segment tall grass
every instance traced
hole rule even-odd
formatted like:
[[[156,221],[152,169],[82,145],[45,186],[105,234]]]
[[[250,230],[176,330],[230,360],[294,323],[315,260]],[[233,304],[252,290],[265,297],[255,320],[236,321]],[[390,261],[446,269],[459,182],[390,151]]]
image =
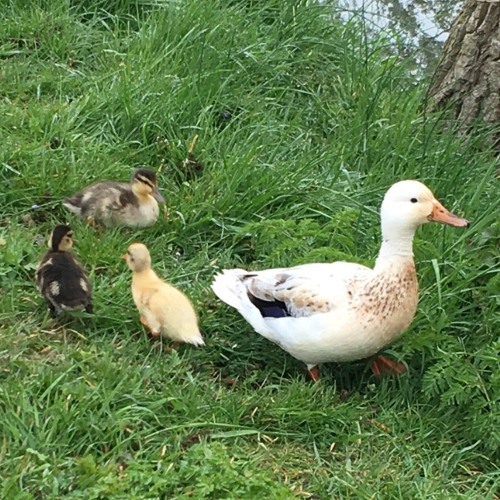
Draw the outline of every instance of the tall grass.
[[[499,217],[495,159],[487,147],[486,132],[460,138],[440,126],[440,116],[426,116],[422,107],[426,84],[414,82],[391,37],[368,38],[360,20],[340,21],[333,5],[299,1],[203,1],[93,2],[64,0],[23,2],[11,0],[7,5],[0,45],[1,174],[0,339],[1,497],[8,498],[289,498],[296,496],[363,498],[495,498],[499,483],[500,414],[498,272]],[[216,300],[208,288],[213,274],[221,267],[257,268],[343,259],[372,264],[380,242],[378,210],[383,193],[394,181],[414,177],[428,184],[445,205],[473,221],[466,231],[428,225],[419,231],[414,244],[422,297],[412,328],[390,349],[409,364],[408,373],[396,379],[373,380],[362,363],[323,366],[321,384],[307,383],[302,365],[258,335],[234,312]],[[149,245],[157,272],[190,294],[198,310],[208,347],[168,352],[147,339],[134,310],[129,290],[130,275],[119,257],[130,242],[140,240]],[[96,234],[61,208],[60,198],[97,179],[127,179],[135,166],[145,164],[159,170],[160,183],[168,205],[168,218],[143,231],[116,229]],[[54,223],[71,222],[77,241],[76,252],[89,270],[95,286],[95,315],[51,320],[33,284],[34,269]],[[188,147],[196,135],[198,139],[188,163]]]

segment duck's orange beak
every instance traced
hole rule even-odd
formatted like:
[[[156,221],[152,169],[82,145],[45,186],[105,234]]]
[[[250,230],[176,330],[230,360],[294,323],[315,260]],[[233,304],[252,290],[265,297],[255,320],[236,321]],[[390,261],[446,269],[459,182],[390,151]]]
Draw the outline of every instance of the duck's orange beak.
[[[454,214],[447,210],[442,204],[435,200],[433,204],[433,209],[430,215],[427,217],[429,221],[441,222],[442,223],[457,227],[466,227],[469,225],[469,221]]]
[[[120,257],[120,258],[126,261],[127,259],[127,254],[125,254]]]

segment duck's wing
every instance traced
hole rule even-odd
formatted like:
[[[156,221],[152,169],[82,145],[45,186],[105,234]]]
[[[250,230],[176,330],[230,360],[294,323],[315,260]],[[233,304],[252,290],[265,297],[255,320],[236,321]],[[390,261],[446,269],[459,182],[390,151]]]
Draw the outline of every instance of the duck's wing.
[[[348,305],[355,293],[356,285],[372,272],[369,268],[357,264],[342,262],[331,264],[312,264],[277,270],[273,272],[266,271],[247,275],[243,278],[249,299],[259,311],[263,317],[305,317],[320,313],[326,313],[338,308]]]
[[[320,313],[325,313],[348,305],[355,293],[357,284],[368,277],[374,271],[362,265],[344,262],[337,262],[330,264],[308,264],[290,268],[273,269],[251,273],[240,269],[226,270],[216,276],[212,288],[218,297],[231,306],[237,308],[251,323],[250,316],[256,321],[255,312],[262,318],[305,317]]]

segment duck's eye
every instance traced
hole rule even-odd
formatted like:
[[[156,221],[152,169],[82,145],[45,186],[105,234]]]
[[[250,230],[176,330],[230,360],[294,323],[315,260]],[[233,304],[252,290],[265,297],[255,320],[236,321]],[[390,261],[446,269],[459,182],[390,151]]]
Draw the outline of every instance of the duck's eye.
[[[417,203],[418,201],[418,199],[416,198],[412,198],[410,199],[411,203]]]

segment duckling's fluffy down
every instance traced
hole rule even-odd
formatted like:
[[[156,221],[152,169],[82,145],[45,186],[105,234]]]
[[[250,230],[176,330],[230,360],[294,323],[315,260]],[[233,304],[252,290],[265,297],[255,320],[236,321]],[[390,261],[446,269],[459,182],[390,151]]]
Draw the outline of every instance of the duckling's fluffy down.
[[[59,314],[64,310],[70,310],[85,309],[88,313],[92,312],[92,287],[88,277],[78,261],[69,252],[61,252],[49,251],[44,257],[37,268],[36,275],[36,283],[38,288],[47,302],[50,310],[55,314]]]
[[[135,279],[132,286],[133,298],[140,313],[145,319],[152,333],[161,334],[175,341],[188,343],[198,346],[205,345],[199,330],[197,316],[191,303],[187,296],[169,284],[158,280],[148,282]]]

